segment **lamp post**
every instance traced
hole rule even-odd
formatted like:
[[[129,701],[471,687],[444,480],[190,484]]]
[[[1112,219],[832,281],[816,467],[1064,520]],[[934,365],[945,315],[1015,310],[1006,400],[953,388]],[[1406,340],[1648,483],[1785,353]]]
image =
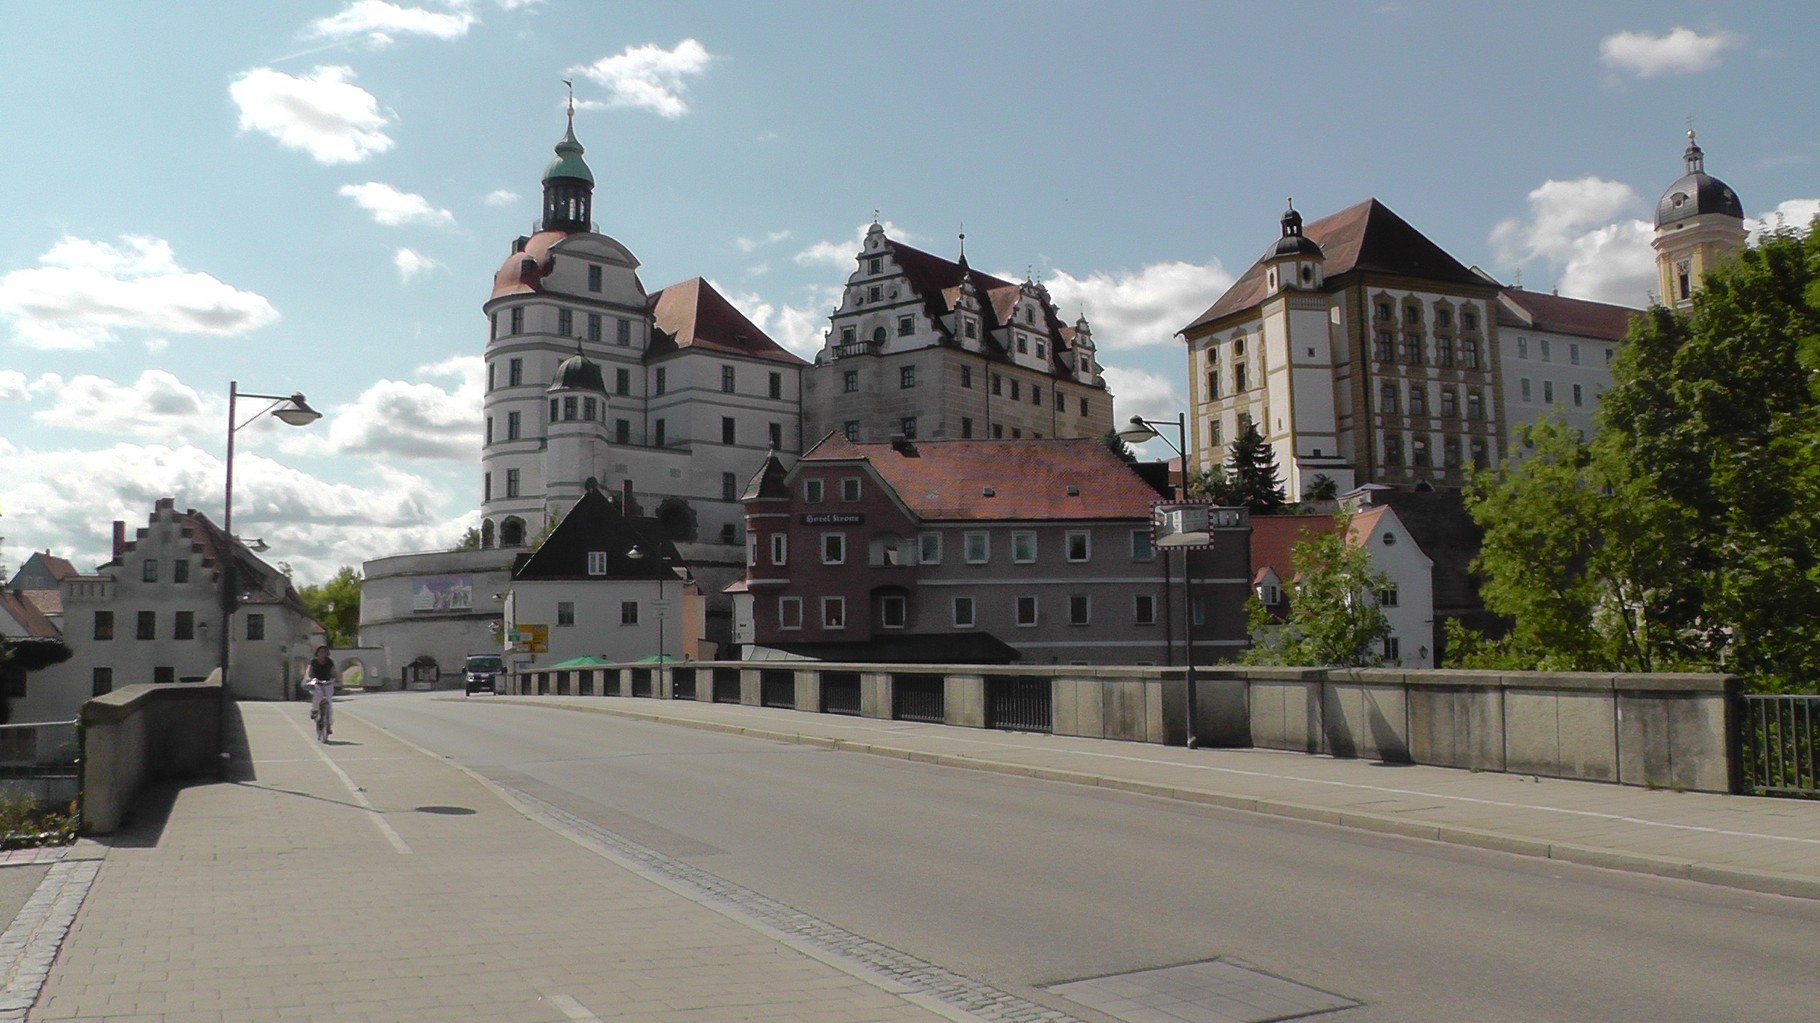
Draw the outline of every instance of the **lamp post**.
[[[287,396],[239,392],[237,381],[230,381],[225,463],[224,508],[222,531],[229,546],[237,542],[233,533],[233,476],[236,432],[265,415],[271,414],[288,425],[302,427],[319,419],[321,414],[309,406],[302,393],[297,392]],[[239,602],[237,564],[231,549],[222,552],[223,557],[220,601],[223,614],[222,626],[218,638],[218,653],[221,675],[221,697],[225,708],[229,690],[229,661],[232,615]],[[239,396],[272,402],[243,421],[238,420],[237,403]],[[267,549],[263,540],[254,540],[260,550]]]
[[[1196,673],[1192,632],[1193,626],[1192,599],[1189,581],[1189,554],[1185,547],[1182,551],[1182,598],[1183,632],[1186,696],[1185,701],[1186,721],[1184,747],[1191,749],[1197,747],[1196,724]],[[1128,444],[1140,444],[1160,439],[1180,457],[1181,479],[1178,501],[1187,501],[1189,473],[1187,457],[1186,413],[1179,413],[1174,423],[1178,441],[1173,443],[1156,428],[1170,425],[1168,420],[1150,420],[1134,415],[1127,426],[1117,432],[1118,438]]]

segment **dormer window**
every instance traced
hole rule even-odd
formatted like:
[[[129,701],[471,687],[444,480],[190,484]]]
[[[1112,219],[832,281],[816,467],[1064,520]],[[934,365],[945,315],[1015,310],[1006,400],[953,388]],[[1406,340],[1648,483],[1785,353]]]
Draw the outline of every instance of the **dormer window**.
[[[878,257],[874,257],[868,260],[868,272],[872,274],[879,274],[882,270],[882,259]]]

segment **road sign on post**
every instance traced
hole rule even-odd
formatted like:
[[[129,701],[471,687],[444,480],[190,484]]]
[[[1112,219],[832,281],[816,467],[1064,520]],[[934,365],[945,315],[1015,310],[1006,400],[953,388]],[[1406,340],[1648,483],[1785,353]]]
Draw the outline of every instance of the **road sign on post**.
[[[548,625],[539,625],[518,624],[508,635],[515,651],[530,653],[548,653]]]

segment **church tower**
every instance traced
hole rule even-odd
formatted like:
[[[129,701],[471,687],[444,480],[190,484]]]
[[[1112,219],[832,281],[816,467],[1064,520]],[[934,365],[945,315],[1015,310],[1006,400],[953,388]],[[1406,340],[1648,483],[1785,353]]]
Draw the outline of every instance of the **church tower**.
[[[1744,248],[1746,235],[1741,202],[1732,188],[1704,171],[1704,155],[1690,129],[1684,154],[1685,172],[1661,197],[1656,212],[1653,246],[1657,254],[1660,300],[1665,306],[1681,311],[1688,311],[1703,276]]]

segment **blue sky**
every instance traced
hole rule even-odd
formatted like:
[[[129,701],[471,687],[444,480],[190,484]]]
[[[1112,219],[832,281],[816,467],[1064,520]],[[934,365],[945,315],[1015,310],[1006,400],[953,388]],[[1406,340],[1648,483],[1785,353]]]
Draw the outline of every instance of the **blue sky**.
[[[782,343],[812,353],[874,209],[898,238],[948,256],[964,222],[972,264],[1007,276],[1042,275],[1068,316],[1089,316],[1121,414],[1174,415],[1185,389],[1183,348],[1174,336],[1273,240],[1285,196],[1312,219],[1375,195],[1461,259],[1528,287],[1636,305],[1649,298],[1649,211],[1677,175],[1690,116],[1713,172],[1735,187],[1752,217],[1807,219],[1820,198],[1820,6],[1805,4],[1069,3],[614,4],[557,0],[326,0],[320,3],[38,4],[9,9],[0,87],[7,152],[0,179],[0,564],[48,548],[87,569],[105,559],[111,520],[141,521],[161,495],[219,518],[227,389],[306,394],[326,418],[302,431],[260,419],[237,434],[235,531],[264,538],[304,583],[375,555],[448,547],[476,519],[483,317],[491,275],[536,216],[539,176],[562,129],[563,77],[576,80],[577,130],[597,179],[595,221],[639,256],[647,290],[703,275]]]

